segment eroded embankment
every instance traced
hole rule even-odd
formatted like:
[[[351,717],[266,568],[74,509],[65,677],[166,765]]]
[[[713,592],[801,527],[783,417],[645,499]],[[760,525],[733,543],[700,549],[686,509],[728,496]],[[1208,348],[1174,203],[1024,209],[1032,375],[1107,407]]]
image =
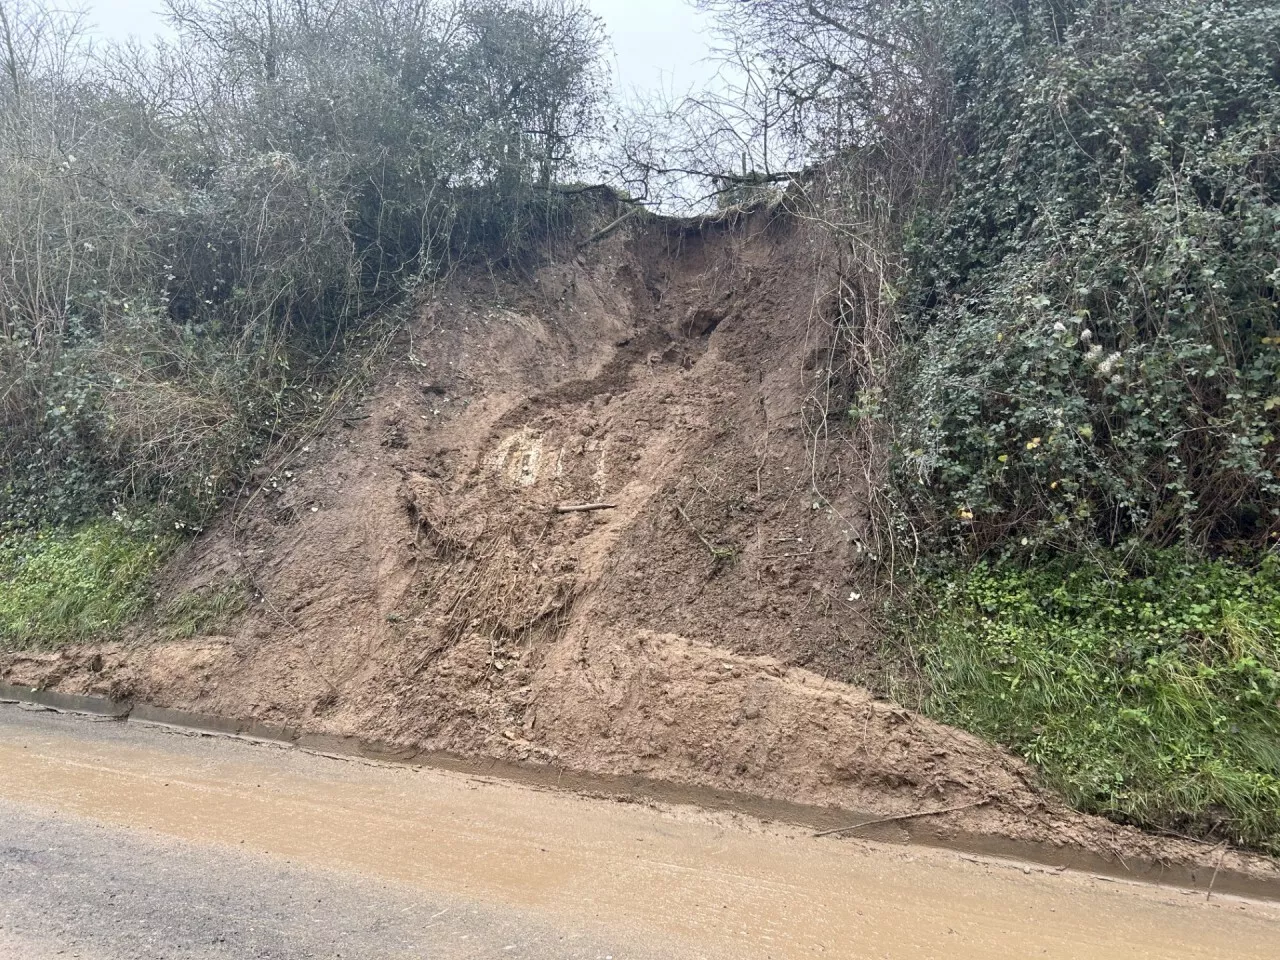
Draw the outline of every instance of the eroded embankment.
[[[735,225],[638,228],[525,278],[472,280],[425,306],[364,405],[268,473],[174,564],[165,587],[172,594],[249,583],[260,599],[222,635],[181,642],[117,645],[0,660],[0,681],[117,698],[400,746],[720,790],[793,803],[894,816],[931,808],[966,808],[930,821],[935,834],[1037,844],[1109,858],[1215,869],[1220,851],[1145,835],[1074,813],[1038,789],[1021,762],[969,735],[876,700],[850,682],[875,653],[869,633],[860,462],[839,433],[840,384],[833,382],[832,331],[821,317],[837,254],[800,224],[762,214]],[[1270,865],[1230,856],[1225,868],[1266,872]],[[600,502],[613,509],[557,514],[556,506]]]

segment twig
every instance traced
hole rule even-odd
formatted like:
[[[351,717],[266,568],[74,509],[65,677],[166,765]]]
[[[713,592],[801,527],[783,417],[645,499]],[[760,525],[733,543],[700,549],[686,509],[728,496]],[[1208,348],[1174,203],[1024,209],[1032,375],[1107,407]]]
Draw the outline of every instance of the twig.
[[[1184,833],[1162,828],[1151,831],[1160,835],[1183,840],[1189,842],[1216,849],[1221,846],[1221,842],[1217,842],[1209,841],[1197,838]]]
[[[1206,894],[1206,903],[1210,900],[1215,882],[1228,848],[1228,841],[1223,841],[1221,845],[1221,851]]]
[[[563,514],[604,510],[615,509],[617,505],[610,503],[593,503],[589,504],[569,505],[558,505],[554,508],[556,513]]]
[[[764,560],[795,559],[804,558],[813,556],[818,552],[816,550],[806,553],[788,554],[766,555],[761,556],[760,559]]]
[[[642,207],[635,206],[603,228],[599,230],[591,236],[578,244],[578,249],[581,250],[594,243],[607,237],[628,220],[632,218]]]
[[[675,508],[682,518],[683,518],[700,541],[708,550],[714,560],[719,560],[726,556],[732,556],[733,551],[721,547],[717,547],[708,540],[693,522],[686,512],[679,504],[674,504]]]
[[[951,807],[905,814],[886,818],[871,820],[848,826],[817,832],[812,836],[821,837],[856,830],[871,826],[917,818],[957,812],[982,806],[991,802],[994,798],[988,797],[981,800],[961,805]]]

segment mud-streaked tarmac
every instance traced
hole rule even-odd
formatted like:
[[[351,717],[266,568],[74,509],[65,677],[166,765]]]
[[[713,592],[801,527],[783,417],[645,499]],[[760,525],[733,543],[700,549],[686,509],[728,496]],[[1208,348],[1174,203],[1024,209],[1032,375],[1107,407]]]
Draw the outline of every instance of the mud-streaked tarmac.
[[[813,837],[806,830],[688,808],[617,803],[452,773],[321,757],[279,747],[40,712],[0,705],[0,957],[79,956],[88,960],[152,957],[522,957],[540,960],[578,958],[949,958],[1274,958],[1280,941],[1280,906],[1099,879],[928,849]]]

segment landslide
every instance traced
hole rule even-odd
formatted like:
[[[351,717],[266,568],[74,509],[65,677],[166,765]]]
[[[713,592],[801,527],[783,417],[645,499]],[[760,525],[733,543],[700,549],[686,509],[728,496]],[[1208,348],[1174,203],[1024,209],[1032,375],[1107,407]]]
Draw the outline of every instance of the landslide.
[[[0,659],[3,682],[98,694],[411,748],[654,780],[891,817],[932,809],[964,808],[930,820],[937,832],[1035,843],[1151,862],[1223,867],[1219,850],[1138,832],[1073,812],[1039,786],[1026,766],[995,746],[875,698],[855,682],[873,668],[877,650],[862,457],[845,440],[836,336],[824,298],[834,288],[839,256],[826,235],[785,214],[764,211],[698,222],[641,222],[531,272],[468,274],[422,305],[367,398],[319,436],[300,438],[290,459],[261,467],[252,486],[169,566],[161,593],[169,600],[246,587],[253,600],[218,633],[178,641],[141,633],[129,641]],[[612,508],[560,514],[556,507],[599,503]],[[1226,868],[1271,870],[1231,854]]]

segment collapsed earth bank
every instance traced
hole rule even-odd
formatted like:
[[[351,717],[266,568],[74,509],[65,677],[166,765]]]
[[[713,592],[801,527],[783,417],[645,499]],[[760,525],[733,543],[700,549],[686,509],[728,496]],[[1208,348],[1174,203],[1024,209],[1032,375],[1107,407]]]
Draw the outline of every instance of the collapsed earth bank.
[[[243,590],[253,600],[214,635],[162,642],[144,631],[126,642],[0,658],[0,682],[90,694],[410,748],[657,781],[887,818],[942,808],[952,812],[918,821],[933,836],[1038,846],[1067,863],[1077,854],[1209,883],[1210,872],[1276,880],[1274,863],[1176,839],[1155,837],[1072,811],[1042,788],[1024,763],[982,740],[877,699],[856,683],[877,657],[866,492],[867,459],[843,430],[850,386],[843,381],[829,292],[838,289],[839,254],[822,233],[787,215],[764,212],[695,223],[640,223],[531,272],[470,274],[432,297],[397,340],[373,390],[320,435],[298,438],[288,457],[260,469],[242,495],[169,566],[162,583],[163,598]]]

